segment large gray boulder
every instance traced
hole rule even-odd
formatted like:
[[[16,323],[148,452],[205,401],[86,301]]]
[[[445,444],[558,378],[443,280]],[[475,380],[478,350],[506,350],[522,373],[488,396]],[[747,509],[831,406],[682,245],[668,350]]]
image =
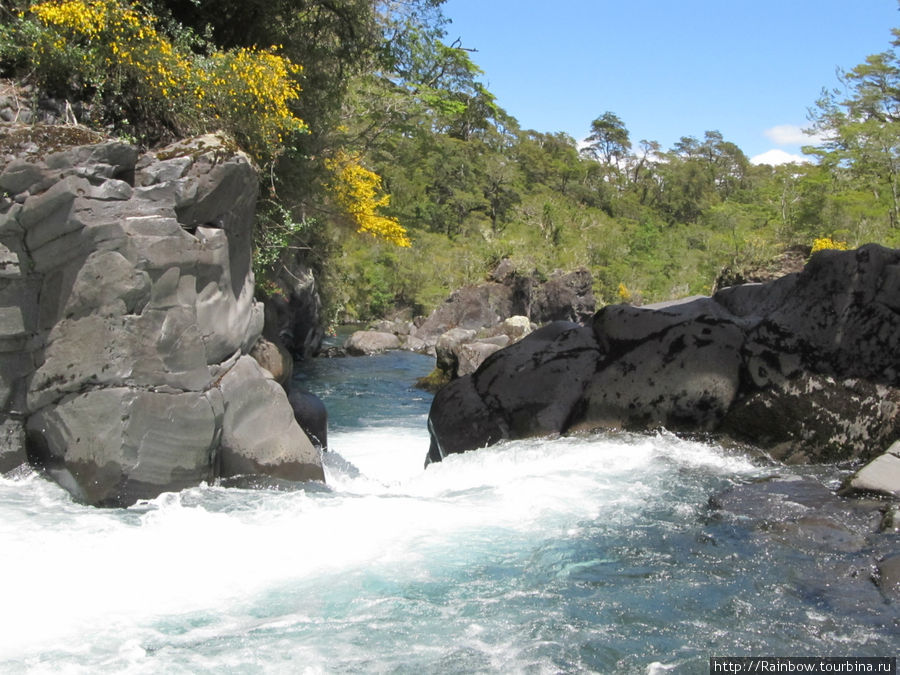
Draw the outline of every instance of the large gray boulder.
[[[243,355],[222,379],[219,385],[224,405],[220,446],[219,472],[223,478],[251,475],[262,475],[294,481],[324,480],[319,452],[304,433],[295,419],[294,412],[281,386],[263,371],[254,359]]]
[[[390,350],[399,349],[401,345],[400,339],[392,333],[388,333],[379,331],[355,331],[345,342],[344,347],[348,355],[357,356],[367,356],[381,353]]]
[[[435,398],[430,415],[431,445],[429,460],[509,438],[590,429],[653,429],[661,427],[687,432],[722,432],[765,449],[775,458],[795,462],[872,460],[900,437],[900,252],[870,244],[852,252],[824,251],[815,255],[803,271],[767,283],[725,288],[714,295],[639,308],[626,305],[608,306],[595,315],[591,329],[573,325],[551,340],[552,332],[539,331],[489,357],[472,375],[458,379]]]
[[[203,136],[142,156],[130,144],[108,141],[31,155],[0,166],[0,185],[8,194],[0,208],[0,471],[26,460],[41,466],[79,499],[96,505],[121,505],[218,478],[226,455],[244,458],[228,471],[256,471],[300,480],[324,478],[317,456],[295,422],[284,391],[246,355],[257,342],[263,327],[263,309],[255,300],[251,262],[252,230],[258,181],[252,164],[227,138]]]

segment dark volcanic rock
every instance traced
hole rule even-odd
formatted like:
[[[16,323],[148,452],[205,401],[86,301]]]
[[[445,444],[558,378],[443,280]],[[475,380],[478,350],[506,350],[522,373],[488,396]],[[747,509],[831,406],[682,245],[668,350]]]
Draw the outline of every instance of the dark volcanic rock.
[[[327,437],[328,417],[325,405],[315,394],[299,388],[294,385],[289,392],[288,399],[293,411],[295,419],[307,435],[314,446],[323,450],[327,450],[328,444]]]
[[[759,447],[765,448],[773,458],[794,463],[841,461],[852,458],[869,459],[897,439],[900,414],[900,390],[858,378],[836,379],[803,371],[789,379],[773,382],[763,389],[749,392],[734,404],[721,425],[721,430],[736,438],[749,440]]]
[[[490,409],[502,419],[509,439],[562,432],[568,428],[573,410],[600,357],[600,350],[590,330],[573,323],[560,321],[549,324],[512,346],[488,358],[472,377],[475,390]]]
[[[538,324],[561,320],[582,323],[590,319],[596,308],[596,302],[592,291],[593,280],[589,271],[584,267],[568,273],[556,272],[544,283],[533,288],[530,306],[530,311],[527,315],[532,321]]]
[[[593,372],[599,356],[598,347],[591,330],[568,322],[554,322],[534,332],[527,338],[489,357],[475,373],[452,381],[437,393],[429,417],[429,427],[432,437],[429,459],[436,462],[448,454],[486,446],[505,439],[563,432],[567,428],[574,404],[578,401],[585,383]]]
[[[428,422],[432,440],[425,463],[441,461],[446,455],[488,446],[510,437],[502,419],[490,410],[475,390],[471,377],[467,376],[455,380],[440,389],[435,396]]]
[[[711,300],[704,298],[652,308],[636,308],[625,305],[608,307],[598,313],[594,322],[596,337],[609,353],[603,365],[591,379],[586,389],[577,422],[579,426],[615,428],[650,428],[662,426],[675,430],[684,429],[702,431],[714,429],[725,415],[737,392],[740,378],[742,333],[740,327]]]
[[[514,303],[514,289],[507,285],[495,282],[488,282],[478,286],[465,287],[456,291],[417,328],[415,336],[433,345],[443,333],[454,328],[476,330],[496,325],[511,316],[524,313],[523,308]]]
[[[432,408],[432,447],[444,453],[472,449],[496,440],[578,429],[615,428],[650,429],[662,426],[685,432],[724,432],[769,450],[773,456],[796,462],[872,459],[900,436],[900,252],[870,244],[854,251],[824,251],[815,255],[803,271],[770,282],[722,289],[714,296],[638,308],[622,305],[608,307],[595,314],[591,339],[581,338],[576,361],[568,339],[550,343],[540,331],[489,357],[468,381],[455,385],[453,405],[466,402],[454,413],[449,396],[436,398]],[[457,433],[466,411],[476,411],[487,427],[481,432],[474,421],[466,420],[465,433]]]
[[[522,316],[537,324],[560,320],[582,323],[588,321],[596,308],[592,288],[593,281],[589,271],[583,267],[568,273],[557,271],[543,282],[535,275],[522,275],[517,273],[509,260],[500,263],[489,281],[457,290],[415,330],[414,336],[432,347],[441,335],[454,328],[478,331],[495,327],[511,317]]]
[[[265,311],[265,323],[263,333],[266,338],[284,346],[298,359],[306,359],[316,356],[320,351],[324,335],[321,316],[322,306],[316,279],[312,271],[297,255],[283,262],[273,283],[275,287],[263,300]]]
[[[727,522],[761,544],[766,551],[773,546],[783,546],[792,550],[792,570],[799,592],[810,593],[835,606],[845,605],[849,608],[870,607],[873,616],[878,614],[885,600],[897,601],[896,535],[883,527],[885,502],[879,500],[847,499],[829,489],[812,475],[785,477],[776,476],[731,487],[711,497],[709,514],[712,522]]]

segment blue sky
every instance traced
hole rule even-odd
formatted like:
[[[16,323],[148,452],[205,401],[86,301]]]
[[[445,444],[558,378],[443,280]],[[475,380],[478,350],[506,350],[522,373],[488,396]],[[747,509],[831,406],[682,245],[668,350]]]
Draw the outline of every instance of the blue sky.
[[[579,140],[588,134],[591,121],[610,110],[623,119],[635,147],[640,139],[656,140],[667,150],[682,136],[702,137],[706,130],[717,130],[752,158],[773,150],[800,155],[797,129],[808,125],[807,113],[825,87],[837,87],[836,68],[850,69],[870,55],[890,48],[891,28],[900,26],[898,0],[446,0],[442,11],[452,22],[446,28],[446,42],[459,38],[463,47],[477,49],[470,57],[485,71],[482,79],[504,109],[518,119],[523,128],[547,132],[564,131]]]

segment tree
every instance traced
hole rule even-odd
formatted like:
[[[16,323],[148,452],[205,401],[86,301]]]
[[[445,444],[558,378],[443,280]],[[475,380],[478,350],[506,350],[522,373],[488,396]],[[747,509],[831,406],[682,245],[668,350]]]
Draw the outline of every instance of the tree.
[[[610,166],[620,167],[620,163],[627,155],[632,146],[629,137],[629,133],[621,119],[612,112],[608,111],[591,123],[591,133],[586,140],[590,142],[586,150],[588,154]]]
[[[846,172],[854,179],[868,187],[874,200],[885,205],[891,228],[900,228],[900,61],[896,49],[900,44],[900,31],[894,29],[893,49],[867,57],[866,61],[849,71],[838,74],[842,89],[825,90],[811,113],[813,128],[827,139],[819,147],[805,149],[811,154],[818,155],[821,162],[837,173]]]

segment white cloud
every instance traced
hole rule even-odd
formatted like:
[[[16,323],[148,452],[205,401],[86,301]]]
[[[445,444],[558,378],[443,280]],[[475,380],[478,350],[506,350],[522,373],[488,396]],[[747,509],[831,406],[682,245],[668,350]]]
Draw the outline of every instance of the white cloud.
[[[802,127],[791,124],[781,124],[765,130],[763,134],[777,145],[782,146],[792,146],[815,145],[820,143],[825,139],[819,134],[807,134]]]
[[[755,165],[762,164],[766,164],[774,166],[783,164],[794,163],[809,163],[810,159],[805,156],[789,153],[780,149],[772,149],[750,158],[750,162]]]

